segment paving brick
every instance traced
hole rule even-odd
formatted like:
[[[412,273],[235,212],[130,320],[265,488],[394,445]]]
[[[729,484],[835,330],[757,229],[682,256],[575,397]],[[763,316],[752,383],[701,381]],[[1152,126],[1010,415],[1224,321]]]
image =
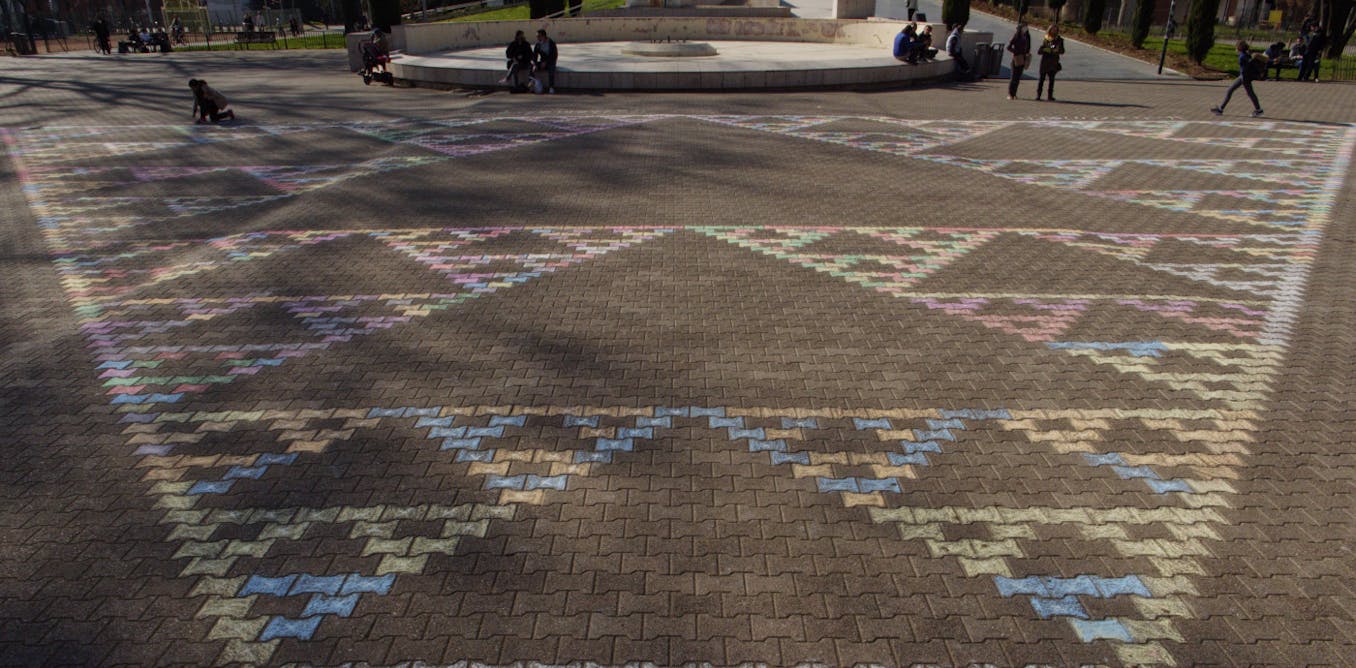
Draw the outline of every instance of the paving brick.
[[[1340,539],[1355,523],[1348,490],[1352,307],[1350,129],[1347,125],[1206,117],[1222,85],[1070,81],[1062,95],[1112,107],[992,105],[1002,85],[772,97],[727,95],[618,95],[595,99],[453,96],[423,89],[355,90],[325,54],[176,54],[138,63],[144,95],[175,99],[174,72],[207,70],[243,115],[233,126],[188,128],[166,108],[102,99],[130,64],[54,57],[16,60],[10,78],[33,83],[1,114],[0,203],[14,214],[0,230],[0,336],[12,344],[0,364],[0,425],[19,448],[1,465],[0,654],[19,663],[431,662],[877,664],[1340,664],[1351,652],[1350,560]],[[1348,123],[1352,91],[1325,85],[1298,99],[1264,93],[1277,117]],[[314,103],[284,111],[268,90]]]

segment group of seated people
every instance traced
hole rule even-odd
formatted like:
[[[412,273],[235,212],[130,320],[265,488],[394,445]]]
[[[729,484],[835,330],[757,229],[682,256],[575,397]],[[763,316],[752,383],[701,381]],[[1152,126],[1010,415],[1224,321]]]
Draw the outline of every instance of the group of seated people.
[[[935,60],[938,51],[933,45],[932,25],[928,24],[924,26],[920,33],[916,22],[911,21],[905,27],[895,38],[893,49],[893,54],[896,59],[911,64],[917,64],[920,60],[925,62]]]
[[[153,51],[169,52],[171,48],[170,37],[163,27],[156,24],[154,31],[144,27],[138,29],[133,27],[124,43],[129,50],[133,52],[147,53]]]
[[[1317,79],[1319,62],[1327,42],[1319,27],[1306,25],[1300,35],[1289,43],[1279,42],[1272,43],[1265,51],[1267,66],[1262,78],[1265,79],[1268,71],[1275,70],[1275,80],[1280,80],[1281,71],[1286,67],[1294,67],[1299,70],[1298,80]]]

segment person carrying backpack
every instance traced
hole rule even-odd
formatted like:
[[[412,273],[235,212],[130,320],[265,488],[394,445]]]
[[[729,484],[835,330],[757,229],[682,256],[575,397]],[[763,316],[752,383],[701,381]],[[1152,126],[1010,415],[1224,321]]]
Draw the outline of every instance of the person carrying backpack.
[[[1220,116],[1236,90],[1242,87],[1254,105],[1253,117],[1258,117],[1264,114],[1253,88],[1252,81],[1264,77],[1265,71],[1265,59],[1254,58],[1249,52],[1247,41],[1239,40],[1236,45],[1240,70],[1238,78],[1228,87],[1224,100],[1220,105],[1211,108],[1211,112]]]

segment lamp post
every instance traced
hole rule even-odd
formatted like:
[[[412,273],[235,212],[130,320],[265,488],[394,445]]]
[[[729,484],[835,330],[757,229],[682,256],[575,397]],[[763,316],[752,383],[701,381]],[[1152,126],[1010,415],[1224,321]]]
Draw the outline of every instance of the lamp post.
[[[1169,39],[1175,27],[1175,0],[1171,0],[1163,45],[1158,66],[1157,74],[1161,76],[1164,66]],[[1151,1],[1153,0],[1140,0],[1142,2]]]

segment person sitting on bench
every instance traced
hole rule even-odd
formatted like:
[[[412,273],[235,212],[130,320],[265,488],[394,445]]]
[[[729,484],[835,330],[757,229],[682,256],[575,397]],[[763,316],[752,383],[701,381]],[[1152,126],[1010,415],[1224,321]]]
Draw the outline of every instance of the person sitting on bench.
[[[524,84],[519,81],[519,73],[526,73],[530,75],[533,63],[533,49],[526,39],[523,31],[519,30],[515,35],[514,40],[506,47],[506,54],[508,71],[505,77],[501,79],[501,83],[509,83],[515,89],[524,89]]]
[[[905,26],[895,38],[893,48],[893,56],[898,60],[912,64],[917,64],[920,46],[917,37],[917,29],[916,24],[910,23]]]

